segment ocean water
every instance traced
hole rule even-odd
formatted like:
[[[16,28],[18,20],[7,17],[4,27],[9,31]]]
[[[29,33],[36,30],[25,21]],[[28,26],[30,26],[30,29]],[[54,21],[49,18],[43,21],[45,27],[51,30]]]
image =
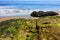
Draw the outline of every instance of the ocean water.
[[[60,11],[60,1],[0,1],[0,17],[5,17],[5,16],[23,16],[23,17],[30,17],[30,14],[33,10],[45,10],[48,11],[48,10],[59,10]],[[9,8],[9,9],[5,9],[5,8]],[[1,8],[1,6],[3,7]],[[22,12],[20,10],[22,10]],[[17,13],[17,11],[19,12]],[[7,6],[7,7],[4,6]],[[10,7],[10,6],[12,6]],[[11,8],[12,7],[12,8]],[[2,8],[3,8],[3,9]],[[10,9],[11,9],[11,10]],[[17,10],[18,9],[18,10]],[[23,11],[24,10],[24,11]],[[29,11],[28,11],[29,10]]]
[[[42,10],[47,9],[60,9],[60,2],[55,2],[57,1],[53,2],[51,2],[45,1],[47,2],[42,1],[44,2],[22,2],[19,4],[19,8],[28,9],[44,9]]]
[[[25,9],[44,9],[42,10],[47,9],[60,9],[60,1],[49,1],[51,2],[47,1],[15,1],[17,2],[11,1],[0,1],[0,6],[15,6],[16,8]]]

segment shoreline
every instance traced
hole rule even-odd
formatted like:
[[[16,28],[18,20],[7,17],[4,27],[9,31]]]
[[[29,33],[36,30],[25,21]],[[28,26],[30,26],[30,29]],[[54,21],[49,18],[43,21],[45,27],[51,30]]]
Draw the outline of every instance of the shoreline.
[[[0,18],[0,22],[7,20],[14,19],[38,19],[38,17],[29,17],[29,18],[17,16],[9,16],[11,17],[6,17]]]
[[[14,19],[39,19],[39,17],[31,17],[27,18],[27,17],[15,16],[11,16],[7,17],[4,17],[0,18],[0,22],[7,20]],[[56,15],[59,16],[60,16],[60,15]]]
[[[18,18],[23,19],[39,19],[35,17],[34,18],[30,16],[31,12],[36,11],[44,11],[44,10],[37,10],[39,9],[36,10],[32,9],[34,10],[30,9],[32,10],[28,9],[30,10],[24,9],[10,9],[2,8],[4,9],[0,9],[0,22],[5,20],[14,19],[20,19]],[[60,10],[55,10],[55,12],[59,13],[59,17],[60,15]],[[46,10],[45,11],[49,11],[50,10]],[[52,9],[51,11],[53,11]],[[22,14],[23,16],[21,16]],[[19,16],[19,14],[20,14],[20,15]],[[24,15],[25,15],[26,16],[24,16]]]

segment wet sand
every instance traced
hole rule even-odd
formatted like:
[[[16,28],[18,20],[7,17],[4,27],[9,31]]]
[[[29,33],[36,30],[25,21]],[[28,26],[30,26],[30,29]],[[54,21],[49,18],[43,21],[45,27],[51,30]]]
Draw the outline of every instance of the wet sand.
[[[7,20],[14,19],[18,19],[22,17],[2,17],[4,18],[0,18],[0,22]]]
[[[38,19],[38,17],[32,17],[26,18],[27,17],[22,17],[16,16],[18,17],[14,16],[13,17],[11,16],[9,17],[4,17],[0,18],[0,22],[7,20],[14,19]]]

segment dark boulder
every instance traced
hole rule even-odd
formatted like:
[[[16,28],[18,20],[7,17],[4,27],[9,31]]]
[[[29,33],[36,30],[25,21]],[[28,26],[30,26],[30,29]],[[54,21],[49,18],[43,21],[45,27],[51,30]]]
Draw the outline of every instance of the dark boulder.
[[[48,12],[41,11],[35,12],[37,11],[33,11],[31,14],[32,17],[41,17],[50,16],[54,16],[59,14],[53,11],[46,11]]]

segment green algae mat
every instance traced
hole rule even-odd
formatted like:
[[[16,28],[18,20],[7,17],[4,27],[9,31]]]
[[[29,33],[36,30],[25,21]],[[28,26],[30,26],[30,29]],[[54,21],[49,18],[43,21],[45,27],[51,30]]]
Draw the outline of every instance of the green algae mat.
[[[48,16],[50,17],[42,17],[38,19],[12,19],[0,22],[0,40],[60,40],[60,16],[52,16],[54,17]]]

